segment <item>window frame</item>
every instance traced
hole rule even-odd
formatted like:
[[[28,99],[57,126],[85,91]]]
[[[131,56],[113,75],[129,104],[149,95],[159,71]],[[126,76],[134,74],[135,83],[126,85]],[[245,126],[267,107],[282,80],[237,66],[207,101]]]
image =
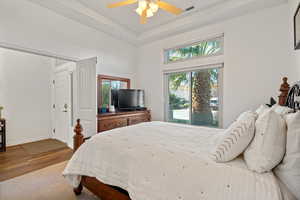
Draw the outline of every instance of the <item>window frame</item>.
[[[218,56],[224,55],[224,34],[222,34],[217,36],[208,38],[209,39],[198,40],[193,42],[187,43],[169,48],[167,48],[163,49],[163,63],[166,64],[170,64],[175,63],[182,62],[190,60],[206,58]],[[168,51],[176,49],[183,48],[199,44],[203,42],[209,42],[207,41],[218,40],[216,39],[220,40],[221,44],[221,49],[218,53],[210,55],[196,56],[189,58],[185,58],[173,61],[170,61],[168,58]]]
[[[201,66],[183,69],[175,70],[167,70],[163,72],[164,80],[164,121],[167,122],[171,123],[175,123],[177,122],[172,122],[168,120],[169,114],[168,116],[169,110],[169,83],[169,79],[168,79],[170,74],[181,73],[183,72],[188,73],[201,70],[213,69],[218,68],[219,70],[218,82],[220,83],[219,88],[219,116],[218,114],[219,126],[216,128],[222,128],[223,126],[223,88],[224,81],[223,83],[224,69],[224,63],[219,63],[217,64],[205,65]],[[190,88],[189,99],[190,103],[190,107],[192,106],[191,101],[192,101],[191,94],[192,88]],[[190,109],[189,114],[190,120],[192,114],[191,110]],[[194,125],[190,123],[188,125],[194,126],[198,126],[199,127],[198,125]]]
[[[106,75],[101,74],[97,76],[97,87],[98,85],[97,94],[97,100],[98,98],[97,104],[98,110],[101,110],[102,102],[102,82],[103,80],[116,81],[126,82],[127,84],[127,89],[130,89],[131,87],[131,80],[128,78],[119,77],[107,75]]]

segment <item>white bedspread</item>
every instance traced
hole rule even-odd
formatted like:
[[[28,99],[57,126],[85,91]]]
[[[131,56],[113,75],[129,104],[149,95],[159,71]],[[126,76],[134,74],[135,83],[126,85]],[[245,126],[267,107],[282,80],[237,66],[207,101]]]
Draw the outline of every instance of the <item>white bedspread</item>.
[[[249,200],[282,200],[284,198],[276,178],[272,173],[259,174],[248,170],[243,160],[239,158],[231,162],[223,164],[216,163],[209,158],[209,153],[216,141],[222,134],[223,129],[216,129],[173,124],[162,122],[150,122],[123,128],[111,130],[93,137],[80,147],[69,162],[63,174],[70,182],[74,187],[78,186],[80,179],[80,175],[84,175],[96,178],[107,184],[118,186],[128,191],[132,200]]]

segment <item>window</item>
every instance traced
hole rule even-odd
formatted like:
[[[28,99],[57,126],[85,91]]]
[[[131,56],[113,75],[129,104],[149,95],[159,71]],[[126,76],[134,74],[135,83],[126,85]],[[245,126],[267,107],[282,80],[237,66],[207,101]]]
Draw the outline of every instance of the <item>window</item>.
[[[177,61],[187,60],[187,59],[203,57],[220,55],[223,54],[223,40],[224,40],[223,36],[221,37],[214,38],[212,39],[206,40],[191,44],[175,48],[165,50],[165,63],[171,63]]]
[[[166,114],[165,112],[166,121],[180,123],[213,127],[221,127],[221,88],[222,70],[222,66],[215,66],[217,67],[206,69],[202,69],[190,71],[169,73],[166,74]]]
[[[130,89],[130,79],[115,77],[103,75],[99,75],[98,78],[98,87],[99,85],[98,94],[98,108],[106,107],[110,105],[110,101],[111,95],[110,91],[113,89]]]

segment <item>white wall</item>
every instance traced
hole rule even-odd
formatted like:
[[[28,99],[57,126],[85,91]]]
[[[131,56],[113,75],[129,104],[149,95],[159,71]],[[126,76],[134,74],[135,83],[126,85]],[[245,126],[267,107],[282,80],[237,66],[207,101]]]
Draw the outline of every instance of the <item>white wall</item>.
[[[146,104],[151,109],[154,120],[163,120],[164,107],[163,104],[163,79],[162,70],[172,68],[194,66],[200,66],[204,60],[195,60],[168,65],[163,65],[163,49],[197,40],[208,38],[224,32],[225,36],[225,55],[212,59],[205,60],[210,63],[223,61],[225,63],[224,72],[224,98],[224,111],[223,115],[224,123],[224,127],[228,126],[237,116],[241,112],[248,109],[254,109],[261,104],[267,102],[272,95],[275,99],[278,95],[278,90],[283,76],[287,76],[294,80],[296,75],[294,66],[292,68],[289,28],[288,22],[289,18],[289,6],[287,4],[277,7],[267,9],[218,24],[209,26],[192,31],[146,45],[139,49],[140,55],[140,59],[138,65],[138,87],[146,89]]]
[[[135,79],[135,72],[136,48],[123,41],[114,39],[106,34],[100,32],[57,14],[47,9],[34,4],[25,0],[0,0],[0,43],[7,43],[24,47],[46,51],[59,55],[82,59],[96,56],[99,58],[98,67],[98,73],[126,77]],[[135,83],[133,79],[133,86]]]
[[[293,60],[292,58],[293,64],[293,66],[297,69],[298,75],[296,80],[294,81],[300,80],[300,50],[294,50],[294,23],[293,21],[294,15],[298,6],[300,2],[300,0],[289,0],[289,4],[290,8],[289,13],[289,24],[290,38],[291,42],[290,49],[292,49],[292,54]]]
[[[9,50],[0,48],[0,105],[4,106],[3,116],[7,119],[7,145],[13,145],[50,138],[51,130],[51,117],[50,113],[51,101],[51,93],[50,78],[53,59],[35,55]]]

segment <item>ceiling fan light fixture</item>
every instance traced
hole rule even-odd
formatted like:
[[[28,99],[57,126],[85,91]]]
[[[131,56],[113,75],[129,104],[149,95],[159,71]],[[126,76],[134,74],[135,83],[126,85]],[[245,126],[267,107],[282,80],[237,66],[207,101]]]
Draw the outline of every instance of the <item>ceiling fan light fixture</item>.
[[[142,15],[143,9],[139,7],[136,9],[136,13],[141,16]]]
[[[132,5],[133,4],[138,3],[138,7],[135,11],[140,17],[140,23],[142,24],[146,24],[147,22],[147,18],[153,17],[155,13],[158,12],[159,9],[161,9],[172,14],[177,15],[181,14],[184,10],[180,9],[173,5],[164,1],[165,0],[122,0],[122,1],[114,3],[108,4],[108,8],[115,8],[128,5]]]
[[[148,5],[148,2],[145,0],[140,0],[139,3],[138,7],[142,10],[146,9]]]
[[[148,9],[147,12],[147,17],[149,18],[153,16],[154,15],[151,9]]]
[[[158,4],[157,4],[153,2],[149,3],[149,6],[152,12],[155,13],[157,12],[159,8]]]
[[[146,13],[146,17],[149,18],[153,16],[154,16],[154,14],[149,8]],[[141,16],[143,12],[144,11],[140,8],[137,8],[136,11],[137,14]]]

